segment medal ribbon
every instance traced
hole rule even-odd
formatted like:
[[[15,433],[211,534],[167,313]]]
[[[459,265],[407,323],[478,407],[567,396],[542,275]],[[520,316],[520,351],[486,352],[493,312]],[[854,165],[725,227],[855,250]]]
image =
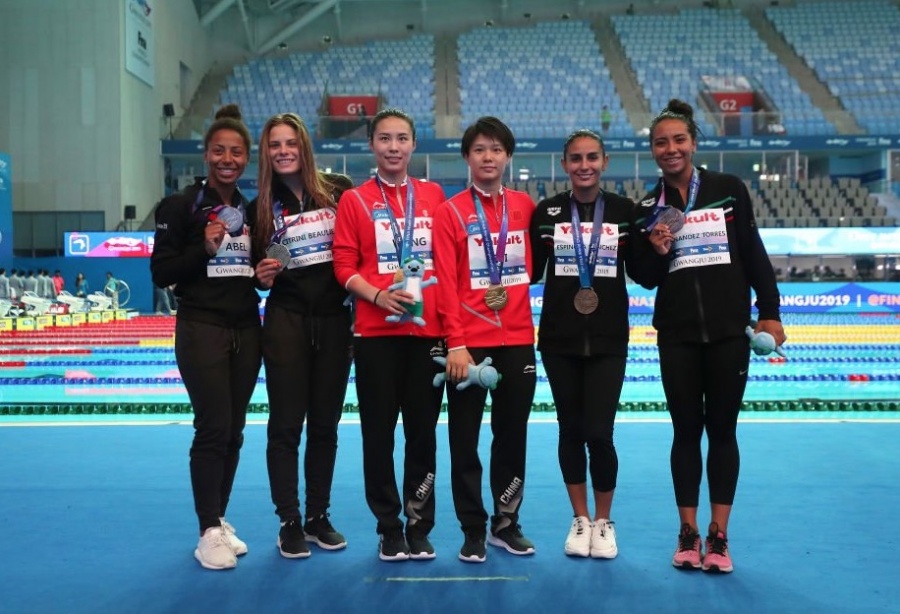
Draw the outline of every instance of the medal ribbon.
[[[501,285],[502,270],[505,257],[508,229],[508,216],[505,192],[501,193],[501,207],[502,215],[497,248],[495,252],[484,209],[476,190],[473,185],[471,191],[483,240],[483,246],[487,262],[490,282],[493,285]]]
[[[391,205],[383,186],[380,177],[376,174],[375,180],[381,192],[390,220],[390,224],[393,237],[393,242],[398,259],[398,267],[403,265],[404,260],[412,251],[415,217],[414,189],[411,180],[407,177],[407,195],[404,216],[405,225],[402,235]]]
[[[194,215],[198,212],[205,197],[206,179],[202,183],[192,207],[192,211]],[[219,212],[226,207],[231,205],[221,204],[213,207],[206,215],[207,222],[212,221]],[[236,191],[239,201],[237,207],[235,207],[242,215],[242,217],[246,217],[243,195],[236,189]]]
[[[273,234],[271,240],[271,244],[280,243],[282,238],[289,228],[300,222],[302,216],[298,215],[289,223],[285,223],[284,214],[284,208],[280,200],[275,200],[273,204],[273,211],[275,232]],[[300,213],[305,212],[308,196],[304,193],[303,200],[299,203],[301,204]]]
[[[599,192],[594,205],[593,223],[589,248],[586,256],[584,242],[581,230],[580,216],[578,210],[578,205],[572,193],[570,197],[570,203],[572,226],[572,233],[576,264],[578,268],[580,287],[584,289],[592,288],[592,280],[599,252],[600,239],[602,235],[602,221],[605,208],[605,204],[602,192]]]
[[[688,195],[688,201],[683,212],[686,216],[694,206],[700,185],[699,173],[696,169],[693,169],[690,181]],[[665,186],[664,180],[661,177],[661,194],[654,211],[653,219],[646,229],[651,231],[656,224],[659,216],[666,207]]]

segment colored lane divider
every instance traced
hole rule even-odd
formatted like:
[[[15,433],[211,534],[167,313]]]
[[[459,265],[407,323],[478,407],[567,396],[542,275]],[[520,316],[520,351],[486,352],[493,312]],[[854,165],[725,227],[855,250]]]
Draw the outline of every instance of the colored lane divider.
[[[0,405],[0,416],[63,415],[104,415],[125,414],[129,415],[172,414],[191,414],[191,406],[187,403],[113,403],[109,404],[20,404]],[[742,411],[765,412],[799,411],[806,412],[823,412],[900,411],[900,401],[892,400],[843,401],[825,400],[800,400],[796,401],[759,401],[745,402],[742,406]],[[667,410],[665,402],[652,401],[648,402],[624,402],[619,404],[618,412],[663,412]],[[532,411],[546,413],[555,412],[555,406],[551,403],[537,403],[532,406]],[[268,404],[256,403],[249,406],[248,414],[268,414]],[[344,413],[358,413],[358,405],[349,403],[343,406]],[[447,411],[445,403],[441,410]]]

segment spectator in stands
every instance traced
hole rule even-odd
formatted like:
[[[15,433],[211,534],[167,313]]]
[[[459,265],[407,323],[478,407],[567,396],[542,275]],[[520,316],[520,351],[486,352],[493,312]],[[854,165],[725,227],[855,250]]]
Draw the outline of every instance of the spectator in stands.
[[[85,298],[90,292],[89,285],[83,273],[79,272],[76,276],[74,284],[75,292],[75,296]]]
[[[730,572],[733,568],[728,546],[728,524],[739,474],[739,452],[736,434],[737,420],[747,380],[750,348],[744,331],[750,320],[751,287],[755,292],[759,319],[755,330],[769,332],[780,346],[786,339],[779,316],[779,293],[771,264],[756,227],[749,194],[741,178],[693,167],[698,131],[692,106],[674,98],[651,123],[650,151],[663,174],[658,184],[640,203],[639,210],[648,243],[660,257],[654,285],[658,286],[653,322],[657,332],[662,380],[674,433],[671,455],[671,470],[681,527],[672,563],[678,568]],[[708,439],[707,476],[712,514],[703,556],[697,521],[700,484],[703,471],[701,440],[704,429]],[[710,239],[698,241],[685,235],[697,236],[700,230]],[[691,223],[681,231],[685,218]]]
[[[222,106],[204,136],[204,158],[208,167],[208,177],[162,200],[155,212],[155,245],[150,264],[154,285],[164,288],[174,283],[180,300],[175,329],[175,358],[194,410],[194,436],[190,452],[190,472],[196,513],[199,521],[200,538],[194,556],[205,569],[226,569],[236,567],[236,556],[247,552],[247,545],[237,537],[233,526],[224,519],[240,457],[247,409],[261,367],[259,297],[255,287],[250,235],[247,228],[246,201],[236,185],[249,160],[252,139],[237,105]]]
[[[625,374],[629,330],[628,313],[629,303],[625,285],[625,265],[634,278],[630,230],[633,226],[634,203],[627,198],[602,190],[599,183],[609,161],[601,136],[589,130],[578,130],[569,135],[564,144],[561,163],[570,180],[572,189],[539,202],[529,229],[533,251],[532,280],[538,283],[546,270],[538,343],[556,409],[559,426],[558,459],[574,516],[564,549],[567,555],[611,559],[617,555],[616,533],[610,516],[617,479],[618,459],[613,439],[614,423]],[[589,511],[587,485],[588,468],[593,488],[594,514]],[[586,229],[576,235],[571,232],[572,227]]]
[[[601,115],[601,129],[604,134],[608,133],[611,125],[612,119],[612,114],[610,110],[608,105],[604,104],[602,107],[600,117]]]
[[[56,270],[52,278],[53,286],[55,292],[54,296],[58,296],[65,288],[65,281],[60,271],[61,270]]]
[[[485,540],[516,555],[531,555],[535,551],[533,543],[522,534],[518,516],[523,499],[525,483],[527,425],[536,385],[534,334],[529,291],[531,259],[528,229],[535,205],[527,194],[505,188],[501,181],[515,149],[515,139],[509,128],[496,117],[481,117],[464,131],[460,150],[470,169],[473,185],[443,203],[436,212],[434,233],[436,270],[438,279],[438,311],[448,351],[446,369],[452,490],[456,514],[465,537],[458,557],[465,562],[480,563],[486,560]],[[490,534],[485,530],[489,518],[482,497],[482,466],[477,448],[488,390],[477,385],[458,390],[455,385],[466,380],[470,369],[489,358],[504,380],[491,393],[491,423],[492,439],[489,480],[493,511],[490,517]]]
[[[400,267],[422,264],[424,281],[433,277],[431,224],[436,206],[446,198],[439,185],[408,176],[408,166],[417,141],[413,119],[398,109],[388,108],[377,113],[370,122],[369,141],[376,163],[376,176],[357,188],[344,193],[339,202],[333,249],[335,274],[339,282],[355,297],[354,352],[356,383],[363,444],[363,466],[367,502],[377,521],[376,531],[380,535],[379,558],[389,561],[435,558],[435,551],[428,538],[435,519],[436,426],[444,388],[431,385],[435,374],[440,371],[431,358],[444,352],[436,310],[437,296],[434,284],[415,294],[403,289]],[[406,443],[401,498],[396,482],[393,458],[395,428],[401,412]],[[419,313],[416,307],[421,305],[420,326],[412,321],[410,312]],[[405,532],[400,515],[402,510],[407,517]]]
[[[24,278],[21,274],[21,270],[12,269],[10,275],[10,298],[20,299],[24,291]]]
[[[6,274],[6,268],[0,268],[0,299],[10,299],[10,281]]]
[[[267,459],[271,496],[282,525],[277,541],[281,555],[287,558],[304,558],[310,556],[307,540],[328,551],[346,548],[346,538],[332,526],[328,516],[338,442],[338,431],[351,363],[351,317],[346,302],[349,294],[335,279],[331,247],[334,239],[335,196],[332,184],[316,168],[311,138],[301,118],[291,112],[270,117],[263,128],[260,140],[259,193],[247,212],[256,222],[254,243],[260,253],[269,245],[282,246],[284,261],[261,253],[255,272],[262,288],[269,289],[263,328],[262,348],[269,405]],[[299,470],[298,451],[305,420],[307,425],[304,471],[306,524],[302,520],[298,492]]]

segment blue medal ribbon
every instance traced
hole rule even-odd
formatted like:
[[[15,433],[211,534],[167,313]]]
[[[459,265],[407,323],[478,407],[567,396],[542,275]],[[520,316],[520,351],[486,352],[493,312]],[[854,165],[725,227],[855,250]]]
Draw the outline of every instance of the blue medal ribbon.
[[[508,216],[505,191],[501,193],[501,205],[502,213],[500,231],[498,237],[498,245],[495,252],[493,243],[482,203],[473,185],[471,192],[476,209],[476,213],[483,240],[483,247],[487,261],[490,284],[495,285],[501,285],[503,264],[505,260],[505,254],[508,230]]]
[[[389,216],[394,246],[398,259],[398,267],[402,267],[405,258],[412,253],[413,238],[415,221],[415,212],[414,189],[411,179],[407,178],[407,195],[404,216],[405,225],[401,236],[401,231],[389,200],[382,184],[380,177],[376,174],[375,180],[380,190]]]
[[[587,255],[585,253],[585,247],[581,229],[580,216],[578,210],[578,204],[574,197],[574,193],[570,195],[570,203],[572,226],[572,233],[575,259],[579,275],[580,287],[586,289],[592,288],[592,280],[599,252],[600,239],[602,235],[602,226],[605,204],[602,192],[599,192],[594,205],[593,220],[590,243]]]
[[[284,214],[284,208],[280,200],[275,200],[273,204],[273,212],[275,232],[273,234],[271,240],[271,244],[279,243],[289,228],[298,223],[302,217],[298,215],[289,223],[285,223]],[[304,192],[304,198],[300,202],[301,206],[300,213],[305,212],[307,200],[307,196]]]
[[[200,211],[202,203],[205,197],[206,180],[203,180],[192,207],[192,214],[195,215]],[[242,193],[236,188],[234,189],[238,199],[238,203],[235,207],[241,214],[242,218],[246,218],[245,203]],[[212,210],[206,213],[206,222],[213,220],[212,216],[216,215],[224,208],[233,205],[222,204],[212,207]]]

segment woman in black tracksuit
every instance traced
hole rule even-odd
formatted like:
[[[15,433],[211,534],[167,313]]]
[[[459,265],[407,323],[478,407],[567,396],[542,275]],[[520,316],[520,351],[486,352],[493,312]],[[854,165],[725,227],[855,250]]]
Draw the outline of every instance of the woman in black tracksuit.
[[[330,523],[328,515],[338,440],[338,427],[346,391],[351,361],[351,317],[345,302],[348,294],[335,279],[331,251],[336,213],[333,186],[316,170],[311,140],[302,119],[291,112],[269,118],[260,139],[259,196],[251,203],[250,214],[256,222],[254,242],[261,256],[256,273],[262,287],[271,289],[266,304],[263,332],[263,355],[269,406],[267,462],[272,499],[281,522],[277,544],[282,557],[303,558],[310,556],[307,540],[326,550],[344,549],[347,540]],[[308,429],[304,463],[306,524],[302,523],[298,492],[299,469],[298,450],[305,420]],[[284,262],[263,254],[273,243],[283,254]]]
[[[617,555],[616,537],[610,513],[617,478],[618,460],[613,440],[614,421],[625,374],[629,329],[625,269],[634,277],[635,259],[630,243],[635,204],[629,199],[600,189],[600,179],[609,161],[601,137],[587,129],[573,132],[565,142],[561,164],[572,183],[572,189],[539,202],[531,223],[534,282],[539,280],[546,270],[538,343],[554,401],[559,425],[558,457],[574,517],[565,545],[567,555],[610,559]],[[577,251],[571,230],[575,221],[581,224],[581,266],[576,261]],[[587,493],[588,468],[594,493],[595,511],[590,513]],[[603,224],[592,244],[595,221]]]
[[[658,286],[653,322],[657,330],[662,380],[675,433],[671,453],[671,468],[681,527],[673,564],[680,568],[730,573],[733,567],[727,544],[727,528],[739,472],[739,454],[736,434],[737,420],[747,380],[750,342],[744,332],[751,319],[751,287],[755,291],[759,320],[755,330],[771,333],[779,346],[786,340],[779,316],[779,295],[774,272],[756,226],[747,188],[739,177],[695,168],[692,161],[698,131],[690,104],[674,99],[651,123],[651,152],[664,175],[656,187],[638,206],[645,245],[660,254],[653,285]],[[701,440],[705,429],[708,439],[707,476],[711,506],[711,522],[703,556],[697,525],[697,512],[703,467]]]
[[[180,298],[175,331],[175,356],[193,408],[195,433],[190,452],[190,474],[201,537],[194,555],[203,567],[211,569],[235,568],[237,555],[247,553],[247,548],[224,518],[239,460],[248,405],[260,370],[260,323],[245,200],[236,184],[247,164],[252,140],[236,105],[222,107],[205,135],[205,158],[209,171],[207,178],[161,201],[156,211],[155,245],[150,264],[153,282],[158,287],[176,286],[175,293]]]

